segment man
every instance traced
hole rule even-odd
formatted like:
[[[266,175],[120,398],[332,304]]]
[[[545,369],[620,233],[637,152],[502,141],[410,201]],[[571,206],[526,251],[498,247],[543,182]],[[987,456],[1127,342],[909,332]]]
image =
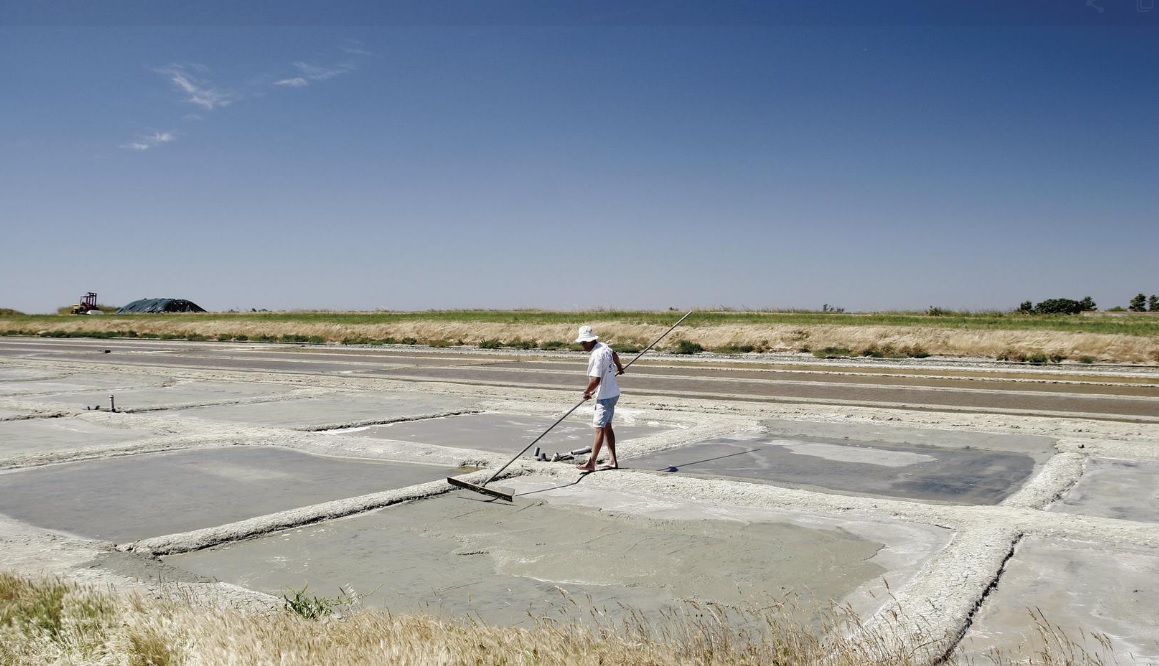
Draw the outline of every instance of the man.
[[[615,446],[616,439],[612,426],[612,420],[615,406],[621,393],[615,376],[623,374],[624,368],[616,352],[605,344],[600,342],[590,326],[582,326],[579,330],[576,342],[582,345],[583,349],[590,353],[587,374],[589,380],[583,394],[583,400],[596,399],[593,423],[596,430],[590,456],[585,464],[578,465],[577,469],[584,473],[597,470],[596,463],[602,447],[606,442],[610,461],[597,469],[614,469],[618,468]]]

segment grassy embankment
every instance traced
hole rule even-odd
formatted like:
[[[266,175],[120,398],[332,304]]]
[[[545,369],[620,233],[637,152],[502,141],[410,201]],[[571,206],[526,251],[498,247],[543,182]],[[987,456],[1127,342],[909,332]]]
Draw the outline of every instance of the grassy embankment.
[[[903,313],[741,312],[722,310],[697,311],[661,345],[661,350],[689,353],[708,351],[721,353],[802,352],[820,356],[923,357],[928,356],[977,357],[1037,363],[1069,361],[1098,362],[1159,363],[1159,315],[1027,315],[1015,313]],[[603,339],[626,353],[642,348],[681,316],[680,312],[609,311],[582,312],[465,310],[455,311],[345,313],[305,311],[285,312],[77,316],[0,314],[0,334],[17,335],[148,338],[329,344],[418,344],[438,347],[470,345],[488,348],[567,349],[579,324],[592,324]]]
[[[924,647],[905,647],[883,634],[866,631],[847,610],[835,609],[819,624],[805,624],[777,608],[746,617],[757,622],[758,629],[740,630],[715,606],[691,603],[687,612],[647,620],[638,615],[626,622],[539,619],[531,627],[500,627],[470,621],[452,622],[424,615],[400,615],[351,607],[336,609],[328,603],[306,605],[312,612],[305,614],[299,598],[286,597],[286,610],[269,612],[197,606],[186,600],[155,600],[86,588],[56,579],[31,579],[0,573],[0,663],[13,665],[68,664],[150,664],[158,666],[189,664],[506,664],[615,665],[740,664],[768,666],[823,663],[835,666],[906,666],[928,663],[943,655],[929,653],[945,642],[917,636]],[[1108,651],[1109,639],[1093,635],[1093,644],[1077,643],[1037,614],[1038,643],[1017,655],[992,655],[989,664],[1106,664],[1095,653]],[[953,658],[938,663],[963,663]]]

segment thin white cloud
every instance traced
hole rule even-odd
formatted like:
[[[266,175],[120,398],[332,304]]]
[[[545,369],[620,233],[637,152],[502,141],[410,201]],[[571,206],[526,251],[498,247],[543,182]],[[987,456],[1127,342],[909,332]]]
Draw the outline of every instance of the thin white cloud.
[[[123,149],[139,151],[146,151],[156,147],[176,140],[176,136],[171,132],[155,132],[155,133],[139,137],[136,139],[120,146]]]
[[[335,67],[322,67],[303,62],[296,62],[295,65],[301,71],[303,76],[309,79],[318,81],[325,80],[347,73],[354,68],[349,65],[342,65]]]
[[[342,51],[349,54],[374,58],[382,58],[383,56],[365,49],[362,42],[357,40],[349,40],[346,44],[340,47]]]
[[[230,105],[237,97],[236,93],[226,90],[222,90],[212,87],[192,73],[184,66],[176,65],[154,70],[167,77],[174,86],[186,96],[187,101],[208,110],[212,110]],[[199,71],[206,71],[203,66],[192,66]]]
[[[293,64],[300,72],[299,76],[285,79],[275,82],[275,85],[287,87],[307,87],[311,82],[327,80],[353,71],[355,67],[351,64],[343,64],[332,67],[317,66],[306,62],[298,61]]]

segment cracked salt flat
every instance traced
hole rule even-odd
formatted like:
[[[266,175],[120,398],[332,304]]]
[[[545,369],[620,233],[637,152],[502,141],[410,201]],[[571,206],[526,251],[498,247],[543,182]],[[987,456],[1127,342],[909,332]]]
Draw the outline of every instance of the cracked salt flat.
[[[78,408],[97,406],[104,410],[110,409],[110,395],[119,411],[157,408],[211,402],[218,402],[280,396],[290,393],[293,389],[289,387],[269,384],[244,384],[217,382],[182,382],[160,387],[61,393],[36,397],[29,400],[42,404]]]
[[[91,423],[77,417],[33,419],[0,422],[0,458],[73,449],[88,448],[119,443],[125,443],[149,437],[150,433],[126,428],[118,428]]]
[[[379,396],[337,393],[317,397],[297,398],[252,404],[212,406],[175,410],[174,415],[183,418],[193,418],[223,422],[302,429],[337,428],[350,425],[429,416],[468,410],[474,405],[474,401],[452,396],[433,396],[410,392],[393,392]]]
[[[1152,523],[1159,523],[1159,462],[1095,458],[1088,461],[1082,477],[1061,499],[1048,509],[1052,511]]]
[[[829,444],[775,440],[771,440],[767,443],[773,446],[782,446],[796,454],[816,457],[834,461],[859,463],[889,467],[903,467],[937,460],[934,456],[917,453],[855,447]]]
[[[0,473],[0,506],[5,515],[52,530],[108,541],[124,542],[211,527],[286,510],[441,479],[456,470],[447,467],[323,457],[280,448],[255,446],[190,450],[85,461]]]
[[[513,414],[486,413],[462,415],[418,421],[411,421],[346,430],[338,434],[420,442],[444,446],[513,454],[533,441],[555,422],[557,418]],[[589,418],[569,418],[554,428],[536,444],[549,455],[554,452],[564,453],[592,444],[593,429]],[[624,442],[669,430],[670,426],[653,423],[640,423],[636,425],[617,425],[615,429],[619,441]]]
[[[1000,649],[1009,654],[1033,654],[1043,649],[1043,642],[1028,609],[1035,609],[1045,614],[1044,620],[1062,630],[1069,638],[1083,642],[1086,649],[1103,663],[1159,664],[1159,604],[1154,603],[1159,594],[1159,555],[1074,541],[1027,536],[1019,545],[1013,558],[1007,563],[999,585],[980,610],[957,652],[977,660],[993,649]],[[1106,634],[1114,640],[1117,650],[1108,651],[1093,637],[1094,633]],[[1132,659],[1115,659],[1129,653]]]
[[[570,597],[590,601],[613,617],[626,612],[622,606],[653,613],[688,599],[758,607],[796,594],[809,599],[840,598],[875,580],[887,569],[873,561],[883,545],[840,529],[807,527],[766,515],[764,520],[720,520],[697,518],[653,518],[555,501],[524,501],[517,505],[477,501],[471,493],[458,493],[395,506],[319,526],[304,527],[277,535],[164,558],[170,566],[276,594],[307,581],[312,589],[325,590],[347,585],[370,594],[366,601],[369,606],[459,616],[470,613],[490,622],[529,624],[528,611],[552,614]]]
[[[716,438],[660,451],[624,461],[624,465],[633,469],[654,470],[666,473],[719,477],[836,492],[968,504],[996,504],[1016,491],[1031,475],[1036,468],[1035,460],[1026,454],[968,448],[941,448],[927,444],[914,445],[879,442],[822,442],[800,439],[796,441],[751,435],[743,438]]]

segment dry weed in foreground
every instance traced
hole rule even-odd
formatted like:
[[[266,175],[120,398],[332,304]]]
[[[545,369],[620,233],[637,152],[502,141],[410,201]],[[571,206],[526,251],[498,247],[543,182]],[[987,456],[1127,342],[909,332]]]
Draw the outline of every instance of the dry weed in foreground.
[[[1072,637],[1061,626],[1051,623],[1039,608],[1027,609],[1034,631],[1033,636],[1019,646],[1018,655],[1008,654],[1000,650],[992,650],[985,656],[993,664],[1019,663],[1029,666],[1052,666],[1057,664],[1070,665],[1114,666],[1118,663],[1111,640],[1106,634],[1081,631],[1076,639]]]
[[[51,663],[156,665],[203,664],[512,664],[614,665],[739,664],[764,665],[823,664],[836,666],[915,665],[931,661],[891,646],[897,641],[865,631],[843,608],[829,614],[823,628],[792,619],[800,616],[779,606],[753,613],[744,613],[698,603],[648,620],[636,612],[623,622],[564,622],[540,618],[527,628],[453,622],[424,615],[399,615],[363,609],[341,618],[309,620],[289,612],[266,614],[253,611],[199,607],[184,602],[147,600],[88,589],[56,579],[33,580],[0,573],[0,663],[25,665]],[[1061,652],[1060,659],[1034,660],[1040,664],[1102,663],[1073,660],[1074,653]],[[858,644],[834,636],[858,635]]]

